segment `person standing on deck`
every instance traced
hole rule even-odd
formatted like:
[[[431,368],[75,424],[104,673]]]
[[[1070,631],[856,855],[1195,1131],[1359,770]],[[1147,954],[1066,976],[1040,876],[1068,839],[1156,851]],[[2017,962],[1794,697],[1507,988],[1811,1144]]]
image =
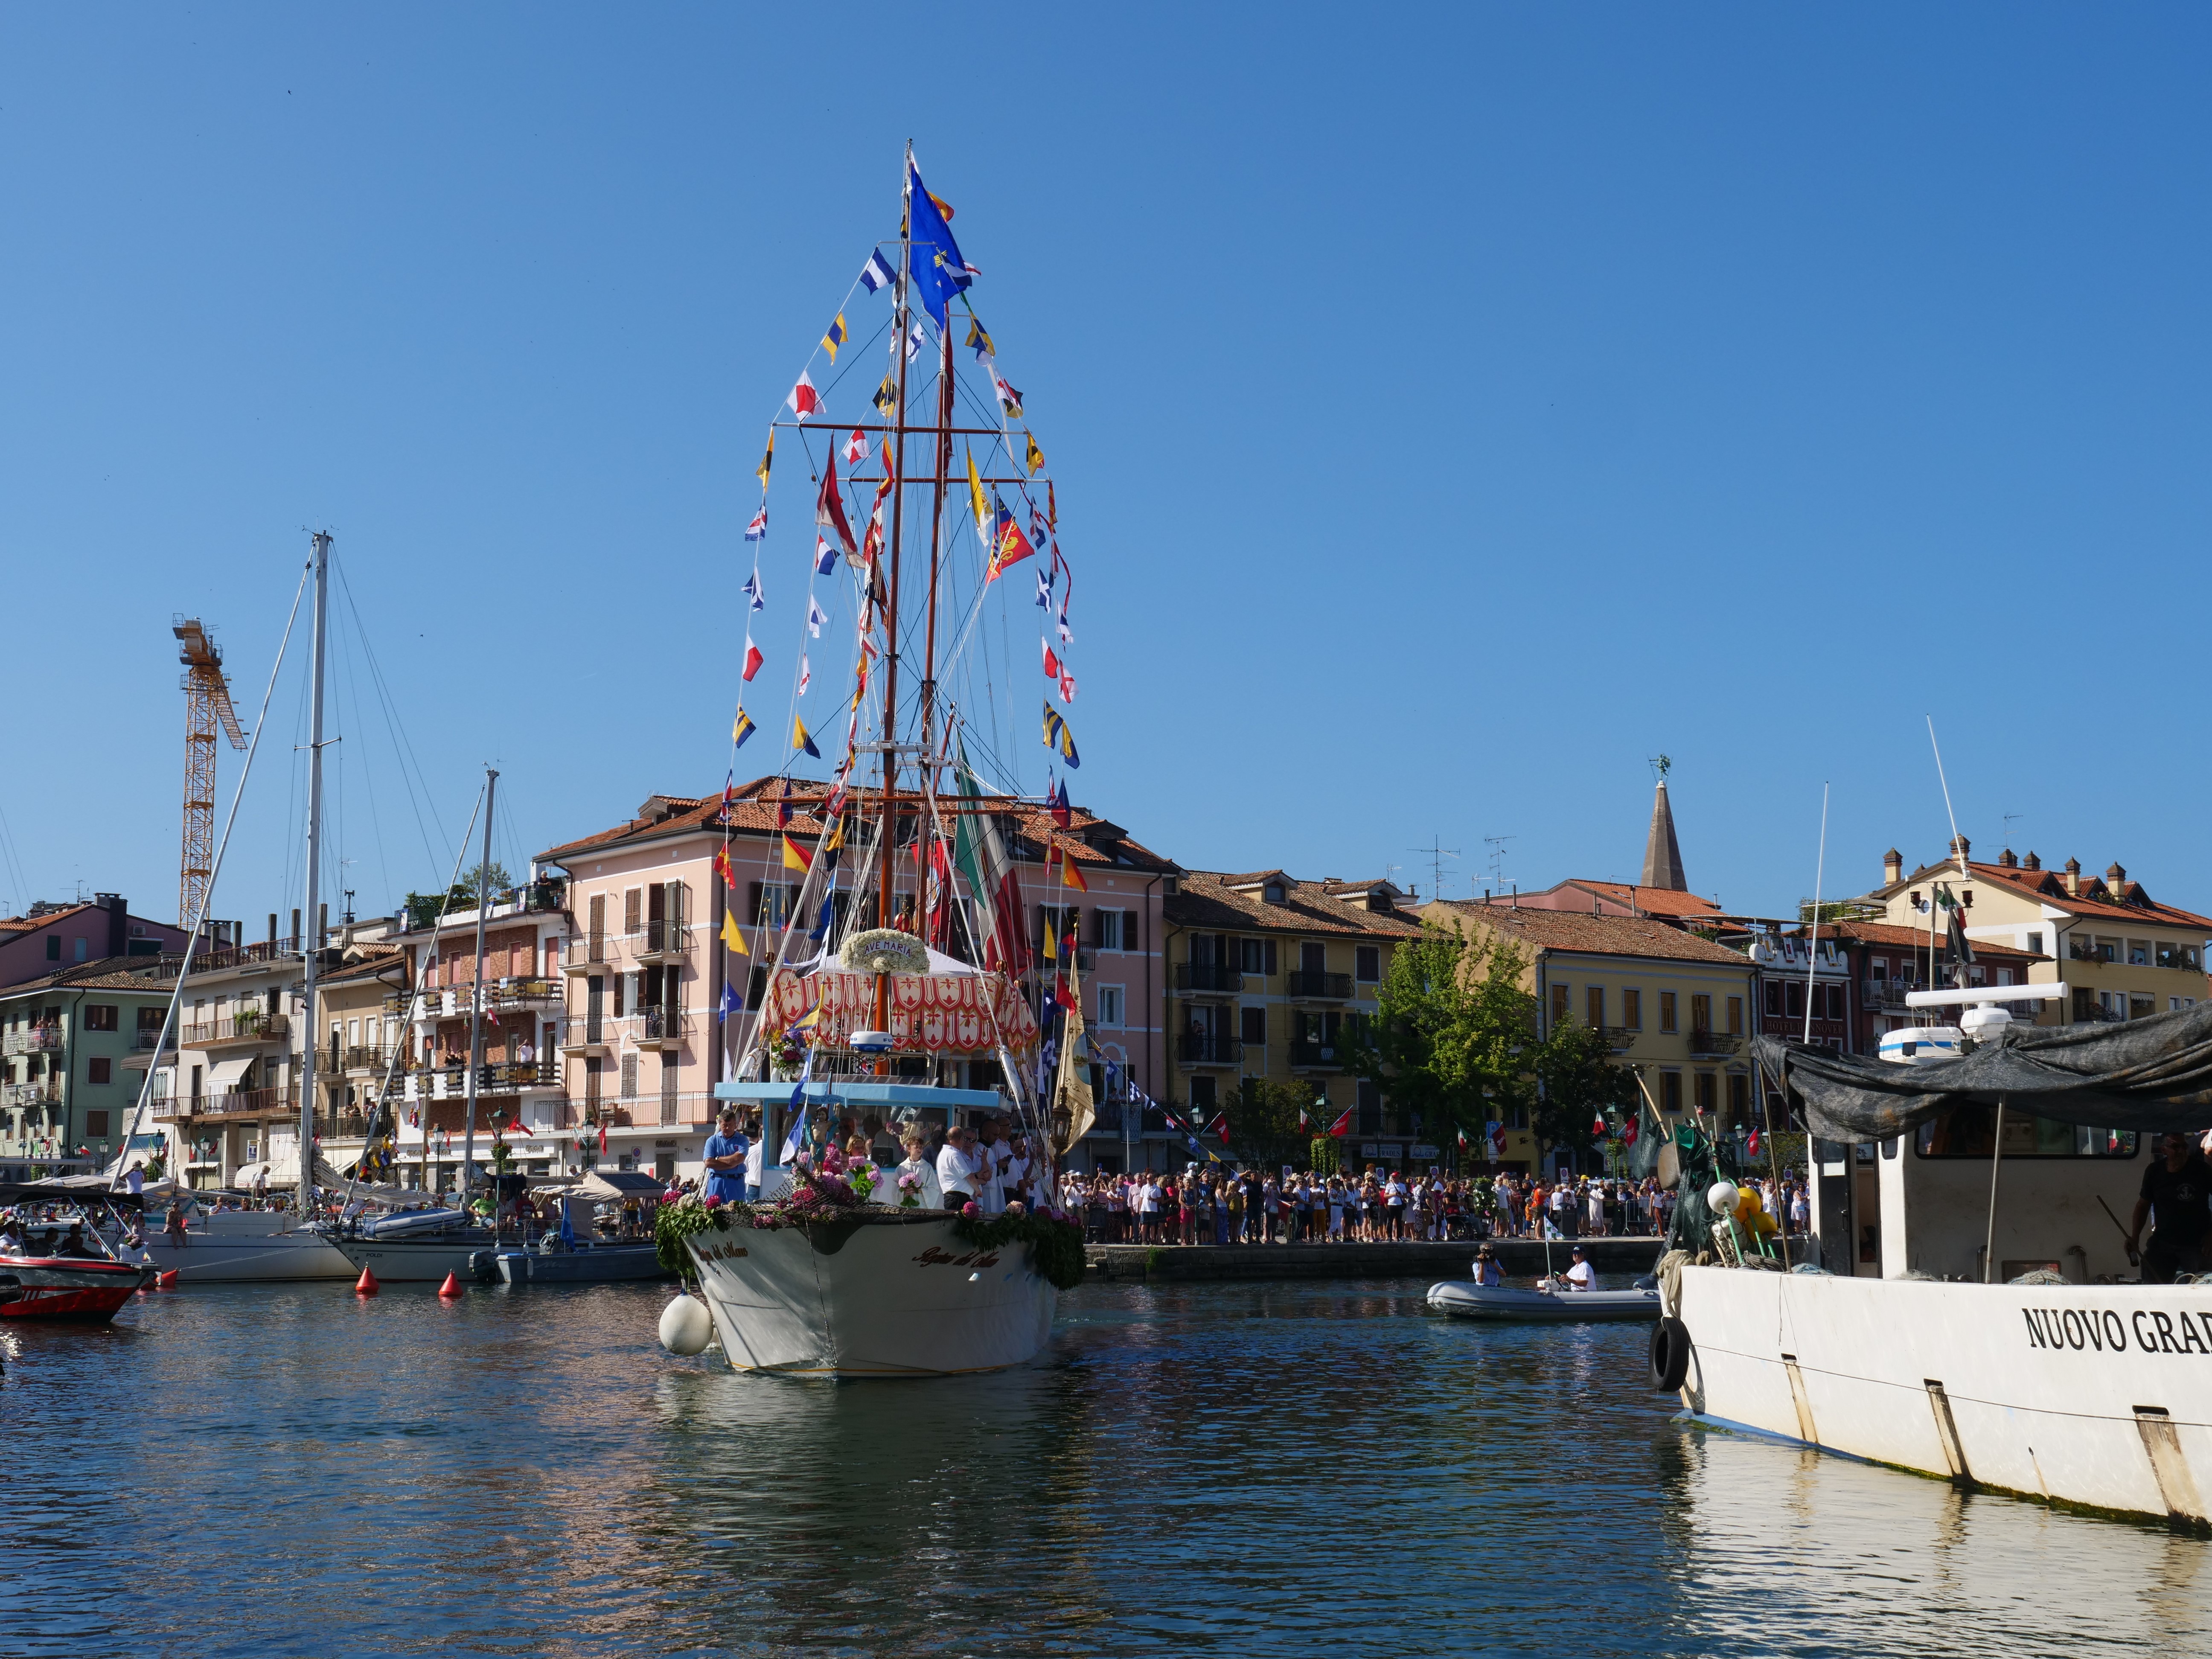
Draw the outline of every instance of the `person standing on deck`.
[[[2148,1247],[2140,1253],[2142,1283],[2172,1283],[2179,1273],[2202,1272],[2202,1254],[2208,1229],[2211,1229],[2212,1166],[2184,1133],[2167,1133],[2161,1138],[2160,1158],[2148,1163],[2131,1219],[2128,1242],[2130,1257],[2136,1260],[2146,1218],[2155,1218]]]
[[[746,1176],[749,1142],[738,1128],[738,1114],[734,1108],[724,1108],[719,1115],[717,1133],[709,1137],[703,1149],[706,1197],[723,1202],[742,1202],[746,1197]]]

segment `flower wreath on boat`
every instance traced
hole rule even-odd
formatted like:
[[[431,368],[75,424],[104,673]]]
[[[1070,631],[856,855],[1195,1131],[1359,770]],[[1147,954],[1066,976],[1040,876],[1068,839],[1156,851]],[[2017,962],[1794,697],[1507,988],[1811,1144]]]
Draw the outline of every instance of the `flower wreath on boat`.
[[[848,972],[916,975],[930,972],[929,953],[920,939],[898,929],[879,928],[863,931],[848,937],[839,950],[839,963]]]

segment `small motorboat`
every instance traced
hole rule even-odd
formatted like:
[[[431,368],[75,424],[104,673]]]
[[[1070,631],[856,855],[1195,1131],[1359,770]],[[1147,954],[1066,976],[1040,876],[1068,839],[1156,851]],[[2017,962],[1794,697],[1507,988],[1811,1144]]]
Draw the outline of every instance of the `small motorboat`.
[[[0,1320],[47,1319],[106,1322],[138,1291],[155,1281],[156,1269],[118,1259],[100,1229],[102,1219],[119,1226],[122,1212],[139,1210],[140,1200],[133,1194],[47,1182],[0,1185],[0,1205],[53,1206],[68,1213],[29,1222],[21,1248],[0,1248]],[[82,1254],[59,1253],[64,1232],[76,1231]]]
[[[1661,1299],[1656,1286],[1583,1292],[1553,1286],[1551,1281],[1540,1281],[1535,1288],[1488,1286],[1468,1280],[1440,1282],[1431,1286],[1425,1297],[1431,1309],[1457,1316],[1499,1321],[1577,1323],[1612,1321],[1656,1321],[1661,1315]]]

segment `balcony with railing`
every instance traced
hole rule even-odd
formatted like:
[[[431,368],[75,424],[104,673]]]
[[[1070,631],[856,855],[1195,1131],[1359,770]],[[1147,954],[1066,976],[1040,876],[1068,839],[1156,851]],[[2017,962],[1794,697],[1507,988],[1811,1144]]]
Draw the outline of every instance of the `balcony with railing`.
[[[1244,988],[1240,970],[1221,964],[1187,963],[1176,964],[1176,989],[1189,991],[1239,992]]]
[[[59,1024],[41,1024],[11,1025],[0,1039],[0,1051],[9,1054],[59,1052],[64,1045],[63,1033]]]
[[[1688,1035],[1688,1047],[1692,1054],[1718,1056],[1736,1054],[1745,1043],[1745,1036],[1703,1030],[1693,1030]]]
[[[2117,950],[2113,944],[2069,938],[2067,954],[2070,960],[2112,964],[2117,962]]]
[[[662,1007],[648,1007],[623,1017],[619,1022],[623,1032],[638,1048],[647,1049],[670,1049],[680,1047],[690,1033],[690,1016],[682,1010]]]
[[[681,960],[690,951],[690,927],[680,921],[647,921],[642,931],[625,937],[635,959],[644,963],[663,963]]]
[[[23,1109],[58,1106],[63,1099],[59,1080],[49,1079],[33,1082],[15,1083],[0,1085],[0,1108]]]
[[[182,1046],[212,1050],[227,1047],[275,1042],[285,1040],[289,1035],[289,1019],[285,1014],[255,1012],[220,1019],[185,1024],[181,1030]]]
[[[271,1114],[296,1114],[300,1102],[297,1087],[234,1091],[228,1094],[181,1097],[173,1102],[181,1109],[179,1114],[198,1119],[229,1119],[266,1116]]]
[[[1177,1057],[1184,1064],[1194,1066],[1234,1066],[1241,1063],[1243,1046],[1239,1039],[1204,1032],[1191,1032],[1177,1037]]]
[[[1293,1068],[1320,1070],[1341,1070],[1340,1045],[1335,1042],[1320,1042],[1300,1039],[1292,1041],[1290,1046],[1290,1064]]]
[[[620,960],[617,938],[604,934],[574,936],[562,943],[561,965],[564,973],[582,974],[602,972]]]
[[[331,1057],[331,1070],[382,1073],[389,1068],[394,1046],[383,1044],[352,1044],[341,1046]]]
[[[550,1062],[507,1061],[489,1063],[482,1067],[478,1078],[478,1095],[555,1088],[560,1085],[559,1066]],[[404,1097],[411,1102],[465,1099],[467,1093],[468,1067],[463,1063],[417,1069],[408,1073]]]
[[[603,1015],[587,1015],[567,1017],[561,1021],[560,1047],[565,1055],[603,1055],[608,1052],[617,1022]]]
[[[1638,1028],[1616,1025],[1602,1025],[1593,1028],[1612,1053],[1621,1054],[1630,1050],[1641,1035]]]
[[[1288,971],[1285,975],[1286,994],[1293,1000],[1346,1000],[1352,996],[1352,975],[1346,974],[1299,969]]]

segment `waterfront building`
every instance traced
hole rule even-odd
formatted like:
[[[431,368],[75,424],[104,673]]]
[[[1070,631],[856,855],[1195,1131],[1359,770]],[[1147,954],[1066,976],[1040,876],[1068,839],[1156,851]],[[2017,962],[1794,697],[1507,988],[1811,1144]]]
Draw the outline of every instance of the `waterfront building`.
[[[360,1156],[373,1111],[381,1098],[396,1052],[403,1061],[402,1073],[391,1090],[395,1113],[382,1122],[386,1133],[406,1121],[404,1060],[408,1050],[404,1012],[410,957],[398,944],[349,942],[341,939],[333,965],[319,968],[317,987],[319,1009],[311,1028],[323,1036],[317,1062],[317,1134],[323,1158],[335,1169],[343,1169]]]
[[[629,822],[542,852],[539,864],[566,872],[574,931],[562,957],[565,999],[559,1045],[568,1098],[595,1136],[604,1127],[609,1161],[668,1176],[696,1176],[712,1122],[714,1084],[734,1076],[762,1000],[777,937],[801,896],[803,872],[787,866],[782,831],[811,850],[825,827],[812,808],[828,792],[823,783],[766,777],[734,787],[726,820],[722,797],[651,796]],[[1176,866],[1131,840],[1124,829],[1084,808],[1071,807],[1066,829],[1038,804],[988,796],[974,806],[994,817],[1007,851],[1032,951],[1041,945],[1048,909],[1055,940],[1074,939],[1092,1040],[1156,1097],[1159,1090],[1160,902]],[[837,904],[873,872],[855,868],[875,808],[865,791],[848,799]],[[895,863],[892,913],[911,919],[916,897],[910,816],[899,825],[909,852]],[[1120,1102],[1104,1100],[1091,1141],[1099,1148],[1123,1135]],[[1082,873],[1082,889],[1047,875],[1047,852],[1054,848]],[[964,1084],[974,1088],[999,1084],[995,1061],[970,1060]],[[745,953],[721,943],[732,899]],[[719,1013],[726,979],[741,1012],[726,1018]],[[714,868],[726,840],[731,875],[726,884]],[[958,933],[944,940],[957,956],[966,952]],[[1031,994],[1046,984],[1031,968]]]
[[[326,1153],[336,1164],[357,1155],[374,1090],[388,1074],[390,1042],[403,1049],[396,1117],[396,1162],[405,1177],[439,1191],[458,1185],[467,1141],[467,1104],[472,1012],[478,985],[477,908],[474,902],[451,901],[441,915],[408,916],[410,926],[385,940],[399,959],[379,967],[374,957],[336,973],[320,1027],[325,1042],[341,1055],[343,1103],[360,1115]],[[534,1176],[577,1171],[598,1159],[595,1141],[586,1156],[585,1117],[568,1098],[559,1060],[564,1001],[562,982],[563,952],[576,935],[565,881],[552,872],[536,872],[523,885],[495,895],[486,909],[481,984],[482,1067],[477,1079],[476,1158],[479,1170],[490,1167],[495,1133],[518,1169]]]
[[[23,917],[0,918],[0,986],[12,985],[112,958],[153,957],[183,949],[186,930],[131,915],[124,896],[101,892],[88,902],[62,903],[42,902],[33,904]]]
[[[79,963],[0,990],[0,1179],[28,1179],[33,1169],[49,1175],[88,1173],[128,1149],[148,1159],[160,1153],[162,1138],[150,1121],[139,1125],[138,1137],[125,1149],[125,1139],[173,984],[173,966],[165,973],[160,958],[125,955]]]
[[[1186,1108],[1195,1128],[1211,1121],[1229,1093],[1246,1080],[1270,1079],[1305,1091],[1319,1134],[1349,1107],[1357,1110],[1352,1146],[1369,1159],[1392,1164],[1440,1161],[1437,1126],[1416,1126],[1393,1111],[1376,1085],[1345,1072],[1343,1046],[1362,1021],[1371,1019],[1395,946],[1420,933],[1419,918],[1406,907],[1409,896],[1388,881],[1300,880],[1279,869],[1243,873],[1184,871],[1163,903],[1164,930],[1170,964],[1166,1024],[1172,1036],[1166,1099]]]
[[[1656,918],[1520,908],[1479,902],[1443,901],[1422,906],[1421,918],[1491,943],[1510,943],[1525,958],[1522,984],[1537,1000],[1541,1036],[1571,1020],[1601,1032],[1616,1056],[1640,1077],[1652,1104],[1671,1117],[1695,1106],[1732,1126],[1749,1124],[1754,1095],[1747,1046],[1759,970],[1747,954]]]
[[[270,914],[266,938],[246,944],[236,921],[213,921],[185,982],[171,1048],[157,1056],[151,1115],[169,1139],[170,1170],[195,1188],[229,1186],[242,1169],[283,1156],[295,1156],[299,1116],[298,1026],[302,1020],[300,913],[295,910],[291,933],[279,935],[277,915]]]
[[[2039,1005],[2013,1005],[2016,1018],[2039,1007],[2041,1024],[2115,1022],[2191,1006],[2207,994],[2205,950],[2212,936],[2212,918],[2160,902],[2115,860],[2100,878],[2084,876],[2078,859],[2050,871],[2032,850],[2022,859],[2006,848],[1994,863],[1972,860],[1968,838],[1957,836],[1946,860],[1905,872],[1901,855],[1893,848],[1884,855],[1884,882],[1864,898],[1888,924],[1926,937],[1937,883],[1948,886],[1962,908],[1969,942],[2002,945],[2036,958],[2026,983],[2064,982],[2071,988],[2068,1000]],[[1996,964],[1978,963],[1969,971],[1972,983],[1995,982]],[[1893,1026],[1912,1023],[1902,1009],[1885,1013]],[[1935,931],[1939,965],[1945,922],[1935,915]]]

